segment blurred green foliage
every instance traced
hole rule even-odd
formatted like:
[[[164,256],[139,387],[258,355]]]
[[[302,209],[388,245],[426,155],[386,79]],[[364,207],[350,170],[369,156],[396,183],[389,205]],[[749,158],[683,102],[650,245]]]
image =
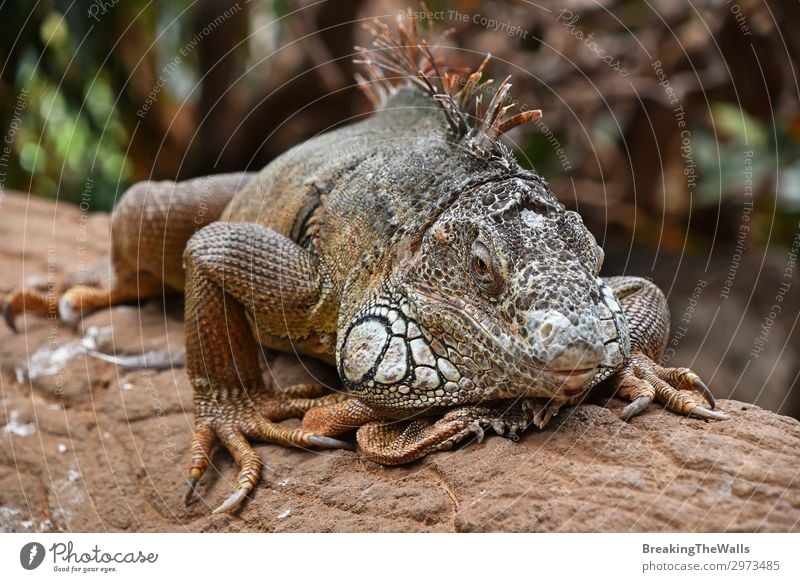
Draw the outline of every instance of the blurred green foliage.
[[[50,0],[30,5],[26,3],[10,3],[2,8],[4,37],[2,99],[2,116],[6,128],[17,112],[20,127],[12,143],[13,154],[4,186],[84,205],[91,209],[109,210],[118,196],[136,177],[136,157],[131,150],[133,136],[138,124],[130,92],[125,89],[135,78],[137,69],[158,59],[159,49],[170,50],[181,38],[180,26],[165,26],[164,21],[192,3],[188,0],[157,4],[146,0],[127,0],[123,2],[84,2],[79,9],[70,3]],[[133,53],[125,46],[133,41],[152,42],[158,36],[158,43],[143,54],[144,62],[131,62]],[[27,101],[24,108],[18,107],[21,99]],[[178,85],[170,84],[168,92]]]
[[[184,51],[197,31],[238,1],[232,0],[89,0],[78,5],[66,0],[43,0],[34,4],[8,2],[2,6],[0,117],[4,128],[16,127],[2,186],[108,211],[130,183],[147,178],[180,178],[261,163],[299,140],[360,111],[352,93],[338,92],[337,75],[322,75],[314,58],[334,61],[344,82],[351,83],[352,34],[325,36],[339,30],[330,13],[349,7],[340,30],[359,30],[355,16],[392,12],[388,7],[358,0],[321,4],[313,17],[295,18],[296,3],[291,0],[242,3],[242,18],[225,33],[209,35],[196,50]],[[650,240],[661,241],[663,229],[678,246],[690,212],[728,213],[729,228],[735,228],[742,191],[745,152],[752,151],[752,177],[761,223],[760,240],[791,238],[800,214],[800,134],[797,103],[779,103],[781,73],[767,74],[767,94],[743,95],[744,103],[732,89],[737,75],[748,76],[744,57],[754,51],[735,39],[725,44],[725,24],[704,42],[721,42],[726,75],[733,75],[707,101],[690,98],[706,90],[701,84],[689,90],[685,101],[698,182],[692,193],[686,187],[675,124],[668,107],[647,102],[660,92],[648,60],[633,62],[644,57],[635,37],[602,10],[582,11],[579,26],[605,46],[629,47],[626,65],[638,75],[637,95],[620,90],[626,82],[571,37],[558,19],[511,4],[436,0],[428,3],[432,11],[457,7],[464,13],[487,14],[522,26],[528,35],[511,38],[482,29],[471,22],[458,22],[454,40],[470,58],[487,50],[498,56],[492,72],[508,74],[504,62],[516,65],[515,89],[519,103],[534,103],[545,111],[544,119],[518,134],[520,162],[539,171],[554,183],[575,181],[603,192],[610,179],[621,192],[616,200],[631,205]],[[615,2],[616,14],[634,31],[654,26],[652,10],[634,1]],[[687,9],[673,8],[673,32],[690,35],[700,22],[697,14]],[[646,56],[667,60],[676,40],[664,35]],[[599,107],[591,103],[591,93],[606,79],[605,87],[618,86]],[[676,80],[689,69],[687,61],[673,57],[669,77]],[[670,117],[667,124],[637,134],[637,127],[661,116]],[[632,229],[633,219],[627,208],[617,212],[617,222]],[[142,108],[159,82],[163,82],[150,110],[142,115]],[[217,167],[218,151],[228,148],[228,167]],[[219,56],[235,49],[242,58],[221,61]],[[762,106],[770,95],[776,98],[775,112]],[[318,46],[293,41],[311,35]],[[304,106],[318,99],[326,112]],[[216,66],[238,70],[220,77]],[[333,105],[321,100],[339,94],[341,101]],[[711,234],[693,224],[694,236]],[[647,165],[656,153],[660,158],[657,167]],[[274,149],[264,154],[265,135]],[[558,42],[563,58],[552,59]],[[281,140],[273,136],[276,127],[285,133]],[[296,112],[316,117],[312,124]],[[614,214],[596,213],[602,221]],[[696,53],[706,55],[700,42]],[[180,54],[179,66],[170,68]],[[758,50],[773,50],[765,43]]]

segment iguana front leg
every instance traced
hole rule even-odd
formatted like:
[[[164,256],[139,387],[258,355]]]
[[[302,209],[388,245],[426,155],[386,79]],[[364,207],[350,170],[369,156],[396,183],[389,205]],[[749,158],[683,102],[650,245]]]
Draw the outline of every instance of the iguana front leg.
[[[541,399],[522,398],[515,400],[503,400],[455,407],[444,412],[441,418],[413,415],[404,420],[388,419],[358,400],[354,399],[309,411],[304,420],[304,427],[331,435],[339,435],[358,426],[357,439],[361,451],[372,460],[387,465],[396,465],[411,462],[434,452],[448,449],[470,437],[476,437],[478,442],[482,441],[485,431],[491,428],[495,433],[516,440],[518,432],[522,432],[531,424],[543,428],[561,406]]]
[[[206,470],[212,450],[219,442],[230,451],[240,468],[236,490],[215,512],[235,510],[258,481],[262,461],[249,442],[251,438],[299,447],[350,448],[350,444],[301,429],[290,429],[275,422],[287,416],[286,411],[265,388],[258,356],[258,344],[268,342],[262,333],[289,342],[302,340],[292,334],[306,325],[309,314],[322,298],[324,280],[309,252],[269,228],[254,224],[219,222],[200,230],[190,239],[185,251],[186,283],[186,367],[194,392],[196,428],[191,449],[187,502],[197,481]],[[290,403],[301,414],[315,403],[304,399]],[[344,395],[332,395],[317,402],[324,405],[339,399]]]
[[[604,280],[616,293],[625,314],[630,334],[631,356],[627,364],[610,379],[618,395],[631,401],[620,415],[626,420],[642,412],[654,400],[662,403],[673,412],[714,420],[722,420],[728,417],[724,414],[698,405],[688,392],[693,391],[700,393],[710,404],[711,409],[715,408],[715,400],[708,388],[693,371],[687,368],[664,368],[658,364],[662,357],[669,337],[669,313],[666,300],[660,289],[648,280],[637,277],[611,277]]]

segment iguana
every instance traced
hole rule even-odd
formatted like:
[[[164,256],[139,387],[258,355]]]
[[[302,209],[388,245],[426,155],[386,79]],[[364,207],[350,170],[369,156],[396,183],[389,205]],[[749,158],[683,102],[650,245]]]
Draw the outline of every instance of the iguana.
[[[186,367],[194,393],[195,425],[188,478],[187,503],[219,443],[232,453],[239,467],[237,490],[215,511],[234,511],[256,484],[262,463],[249,442],[257,440],[302,447],[348,447],[336,438],[357,427],[356,441],[365,456],[383,464],[407,463],[489,429],[513,437],[531,424],[542,428],[561,407],[576,404],[603,381],[630,402],[621,415],[627,420],[657,400],[673,411],[706,419],[724,419],[705,384],[690,369],[658,366],[669,332],[669,313],[664,295],[653,283],[638,277],[598,277],[605,256],[577,213],[565,209],[538,174],[522,168],[498,138],[512,127],[538,117],[538,110],[510,115],[509,78],[497,85],[482,80],[485,62],[469,75],[449,72],[434,54],[414,19],[392,28],[378,21],[373,24],[374,49],[358,49],[366,74],[358,80],[377,107],[369,118],[318,136],[289,150],[255,174],[220,175],[180,182],[145,182],[131,186],[112,213],[111,269],[97,271],[109,276],[105,282],[70,287],[56,300],[61,320],[72,322],[91,310],[175,291],[185,293]],[[259,357],[260,347],[312,355],[336,366],[346,391],[327,394],[317,385],[297,385],[277,395],[266,390]],[[21,289],[6,297],[3,314],[10,325],[23,309],[47,314],[56,301],[33,289]],[[303,417],[303,428],[288,428],[278,422],[289,417]],[[697,405],[688,392],[702,393],[712,409]],[[482,109],[481,95],[492,97]]]

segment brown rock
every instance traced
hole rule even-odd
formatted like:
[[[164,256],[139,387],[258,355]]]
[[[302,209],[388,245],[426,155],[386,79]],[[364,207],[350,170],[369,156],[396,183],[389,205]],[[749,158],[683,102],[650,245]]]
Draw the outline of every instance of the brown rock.
[[[76,352],[57,373],[18,383],[30,357],[44,346],[52,350],[82,339],[80,334],[28,316],[19,322],[19,336],[0,328],[0,531],[683,531],[795,531],[800,529],[800,422],[737,401],[723,400],[718,405],[732,420],[707,424],[654,409],[626,424],[617,417],[623,403],[612,399],[607,408],[592,404],[564,411],[545,432],[527,431],[517,443],[496,436],[402,467],[385,468],[350,452],[311,452],[259,444],[257,450],[267,462],[257,489],[237,516],[210,516],[210,511],[231,491],[237,472],[229,453],[219,450],[199,487],[200,498],[188,508],[183,506],[184,474],[192,427],[192,395],[183,370],[125,372]],[[47,273],[49,251],[54,277],[70,266],[70,259],[95,260],[107,245],[107,216],[92,216],[92,236],[78,255],[79,210],[32,199],[26,215],[26,197],[11,194],[2,201],[0,237],[0,291],[20,285],[24,277]],[[140,310],[122,307],[88,317],[83,327],[109,328],[117,352],[183,347],[179,304],[151,302]],[[331,370],[313,361],[303,367],[287,355],[272,358],[269,377],[278,386],[314,377],[334,382]],[[54,212],[59,226],[52,229]]]

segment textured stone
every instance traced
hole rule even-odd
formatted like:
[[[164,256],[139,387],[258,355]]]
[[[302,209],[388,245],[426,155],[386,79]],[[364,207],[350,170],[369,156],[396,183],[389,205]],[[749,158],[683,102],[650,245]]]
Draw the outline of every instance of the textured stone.
[[[721,400],[718,406],[732,417],[729,421],[708,423],[679,417],[655,407],[626,424],[617,417],[625,403],[613,399],[606,409],[593,403],[561,412],[544,431],[526,431],[517,443],[488,433],[485,441],[434,454],[409,466],[383,467],[346,451],[313,452],[263,444],[255,448],[267,463],[254,493],[236,516],[212,516],[209,512],[229,494],[237,472],[230,454],[221,450],[212,456],[213,467],[199,485],[199,500],[185,509],[182,500],[188,451],[193,423],[191,389],[183,371],[122,373],[112,365],[78,356],[63,371],[64,394],[57,394],[44,382],[17,384],[14,368],[25,365],[27,355],[50,341],[50,323],[30,317],[19,320],[19,336],[0,326],[0,504],[0,531],[681,531],[800,531],[800,422],[737,401]],[[59,228],[52,232],[52,205],[33,199],[27,213],[27,239],[23,237],[26,198],[10,195],[2,201],[0,232],[0,291],[21,284],[23,270],[18,257],[24,250],[26,276],[46,271],[48,244],[56,245],[59,270],[69,264],[80,219],[76,208],[58,207]],[[141,320],[127,307],[92,316],[88,324],[112,327],[116,346],[133,352],[137,346],[181,348],[180,307],[151,302],[144,307]],[[282,386],[309,380],[336,386],[333,369],[313,361],[282,355],[270,358],[266,381]],[[85,250],[87,260],[95,260],[106,244],[107,217],[92,217],[93,237]],[[80,335],[59,327],[55,345],[80,340]]]

